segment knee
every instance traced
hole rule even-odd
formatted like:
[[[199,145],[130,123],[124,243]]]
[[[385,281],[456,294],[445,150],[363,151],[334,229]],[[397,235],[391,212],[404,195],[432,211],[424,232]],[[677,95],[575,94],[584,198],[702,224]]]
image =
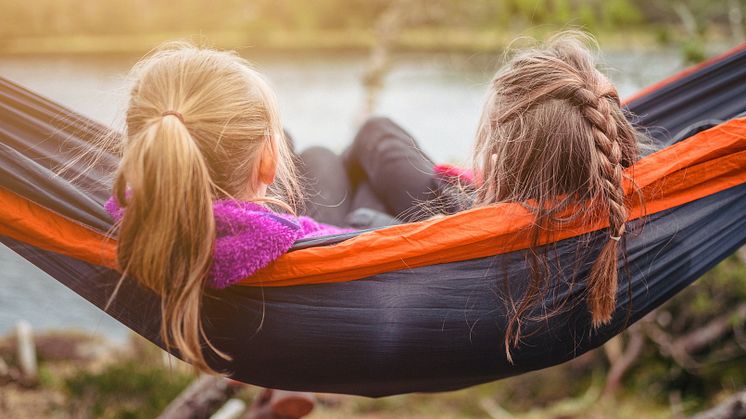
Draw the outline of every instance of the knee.
[[[374,132],[383,129],[391,127],[398,127],[396,123],[394,123],[392,119],[382,116],[375,116],[367,119],[363,124],[360,129],[360,133],[365,133]]]
[[[322,173],[329,170],[336,170],[338,165],[340,165],[339,161],[340,157],[327,148],[319,146],[313,146],[304,150],[296,161],[299,174],[304,177],[310,176],[313,177],[318,177]]]
[[[377,116],[375,117],[368,118],[360,128],[354,140],[355,146],[359,147],[365,144],[378,143],[382,138],[393,135],[398,132],[403,132],[403,129],[388,117]],[[363,147],[367,149],[371,147]]]
[[[396,125],[391,118],[384,116],[374,116],[368,118],[363,124],[361,130],[369,127],[390,126],[394,126]]]

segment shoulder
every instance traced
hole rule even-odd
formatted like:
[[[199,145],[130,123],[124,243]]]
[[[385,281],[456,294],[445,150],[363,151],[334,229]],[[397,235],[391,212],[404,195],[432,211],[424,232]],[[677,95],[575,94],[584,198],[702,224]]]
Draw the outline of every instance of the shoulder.
[[[214,206],[217,236],[211,270],[211,287],[223,288],[238,283],[242,279],[252,275],[288,251],[295,241],[302,236],[302,230],[300,225],[257,204],[231,201],[217,201]]]

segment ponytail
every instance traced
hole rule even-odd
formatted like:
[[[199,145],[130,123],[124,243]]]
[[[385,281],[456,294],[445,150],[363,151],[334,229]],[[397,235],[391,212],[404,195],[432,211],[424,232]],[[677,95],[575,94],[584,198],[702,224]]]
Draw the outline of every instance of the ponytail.
[[[127,207],[119,229],[118,246],[118,262],[124,273],[134,277],[143,285],[158,293],[162,299],[162,314],[161,337],[166,348],[176,348],[184,360],[203,370],[209,370],[202,352],[201,339],[223,357],[207,340],[200,320],[202,295],[208,275],[216,234],[212,206],[214,186],[205,159],[178,114],[165,114],[152,120],[135,136],[129,136],[128,152],[124,156],[114,184],[114,193],[121,206]]]
[[[203,371],[212,372],[205,358],[206,353],[230,360],[228,356],[212,346],[204,331],[201,317],[203,294],[208,281],[217,232],[213,212],[213,201],[219,199],[264,200],[282,206],[282,202],[256,194],[256,174],[263,152],[271,141],[277,141],[277,178],[271,189],[292,203],[298,194],[297,180],[281,134],[282,129],[275,97],[271,87],[248,62],[233,52],[211,50],[177,42],[166,44],[136,64],[131,73],[134,82],[128,103],[122,157],[114,182],[114,197],[125,211],[119,227],[117,257],[121,272],[160,295],[162,308],[161,337],[165,348],[177,350],[181,358]]]

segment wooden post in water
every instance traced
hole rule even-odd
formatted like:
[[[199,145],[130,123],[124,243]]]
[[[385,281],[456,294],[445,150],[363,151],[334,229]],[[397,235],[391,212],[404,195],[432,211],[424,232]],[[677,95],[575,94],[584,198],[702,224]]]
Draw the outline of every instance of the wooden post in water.
[[[33,385],[37,383],[38,375],[36,353],[31,325],[27,322],[22,320],[18,322],[16,327],[17,347],[18,364],[21,375],[21,380],[24,385]]]

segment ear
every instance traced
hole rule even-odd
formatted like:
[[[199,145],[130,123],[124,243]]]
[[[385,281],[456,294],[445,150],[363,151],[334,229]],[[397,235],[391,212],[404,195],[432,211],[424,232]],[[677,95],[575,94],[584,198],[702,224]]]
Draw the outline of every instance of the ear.
[[[259,168],[258,179],[264,184],[269,185],[273,183],[276,175],[278,151],[276,141],[278,140],[274,138],[269,138],[265,143],[262,150],[259,163]]]

